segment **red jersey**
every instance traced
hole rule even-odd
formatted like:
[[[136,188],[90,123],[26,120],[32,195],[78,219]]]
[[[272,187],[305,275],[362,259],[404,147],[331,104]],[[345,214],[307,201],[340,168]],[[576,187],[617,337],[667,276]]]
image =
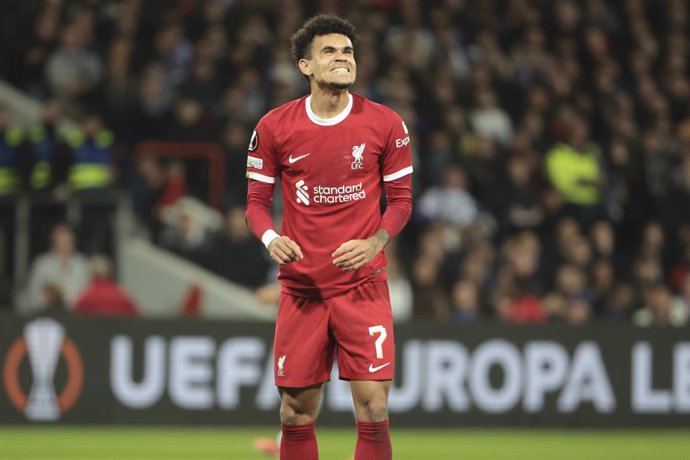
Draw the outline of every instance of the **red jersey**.
[[[371,263],[355,271],[344,271],[333,264],[332,254],[342,243],[352,239],[367,239],[380,228],[381,215],[380,202],[384,183],[398,180],[413,173],[408,132],[403,120],[391,109],[356,95],[350,95],[349,103],[342,113],[331,119],[319,119],[310,109],[310,95],[288,103],[271,111],[260,120],[252,136],[247,160],[247,178],[269,184],[280,180],[283,200],[283,220],[281,234],[288,236],[299,245],[304,256],[302,260],[280,266],[279,280],[284,292],[301,297],[328,298],[343,293],[372,278],[385,279],[386,256],[381,251]]]

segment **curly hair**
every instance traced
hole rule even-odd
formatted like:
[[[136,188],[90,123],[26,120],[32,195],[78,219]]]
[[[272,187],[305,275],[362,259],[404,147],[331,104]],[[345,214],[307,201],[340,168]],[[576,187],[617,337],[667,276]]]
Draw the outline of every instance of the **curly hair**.
[[[304,24],[291,38],[292,51],[293,57],[297,64],[301,58],[310,58],[311,46],[313,39],[318,36],[333,34],[339,34],[347,36],[354,45],[356,43],[358,36],[356,29],[350,22],[335,15],[318,15],[307,20]]]

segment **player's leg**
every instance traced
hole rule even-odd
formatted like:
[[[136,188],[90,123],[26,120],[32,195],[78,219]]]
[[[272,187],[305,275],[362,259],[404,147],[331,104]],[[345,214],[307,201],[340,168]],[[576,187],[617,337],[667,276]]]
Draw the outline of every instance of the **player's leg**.
[[[263,453],[274,457],[278,457],[280,453],[280,448],[282,440],[282,428],[274,438],[262,437],[256,438],[254,441],[254,445],[257,450]],[[324,398],[322,393],[318,406],[316,415],[317,419],[319,414],[323,405]]]
[[[282,434],[279,457],[283,460],[318,460],[318,449],[315,432],[315,424],[323,383],[329,379],[332,366],[335,345],[328,332],[329,314],[328,308],[323,302],[285,295],[281,295],[274,339],[274,375],[281,399],[280,413]]]
[[[391,445],[387,403],[391,385],[390,381],[353,381],[351,383],[351,388],[355,410],[357,433],[357,439],[354,460],[387,460],[392,458],[392,445]]]
[[[334,336],[339,345],[338,358],[340,378],[350,380],[357,423],[357,442],[355,452],[355,460],[387,460],[393,458],[389,431],[388,412],[388,397],[394,373],[395,357],[392,313],[386,281],[366,283],[350,291],[347,295],[329,300],[331,304],[331,311]]]
[[[279,391],[281,398],[280,415],[281,423],[291,426],[309,424],[314,422],[318,413],[323,385],[322,383],[304,388],[289,388],[279,387]]]
[[[318,460],[318,449],[315,430],[315,422],[318,411],[323,383],[312,386],[304,388],[279,388],[281,399],[280,418],[281,416],[282,435],[280,447],[280,460]]]
[[[359,422],[376,423],[388,420],[388,406],[387,402],[391,386],[391,381],[359,381],[353,380],[350,383],[354,406],[356,420]]]

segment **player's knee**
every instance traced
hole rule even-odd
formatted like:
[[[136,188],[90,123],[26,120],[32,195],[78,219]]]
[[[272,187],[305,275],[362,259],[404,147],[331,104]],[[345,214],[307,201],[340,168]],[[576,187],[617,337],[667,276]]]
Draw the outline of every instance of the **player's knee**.
[[[366,401],[362,404],[360,412],[364,421],[369,422],[382,422],[386,420],[388,416],[388,411],[387,402],[385,399],[377,398],[373,398]]]
[[[368,412],[369,417],[371,422],[381,422],[385,421],[388,417],[388,409],[387,405],[385,401],[377,402],[369,405]]]
[[[281,422],[287,425],[303,425],[313,423],[315,419],[315,415],[307,411],[294,401],[281,401],[280,414]]]

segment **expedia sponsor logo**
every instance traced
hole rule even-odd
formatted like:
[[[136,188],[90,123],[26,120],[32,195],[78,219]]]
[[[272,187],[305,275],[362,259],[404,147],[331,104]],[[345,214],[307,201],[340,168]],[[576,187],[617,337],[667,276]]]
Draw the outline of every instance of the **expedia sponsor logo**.
[[[409,144],[410,143],[410,139],[408,135],[407,137],[400,139],[396,139],[396,148],[400,148],[405,146]]]
[[[406,125],[403,120],[402,125],[402,127],[406,135],[404,138],[400,138],[396,139],[395,144],[396,144],[396,148],[400,148],[405,146],[409,144],[410,142],[409,131]]]
[[[12,404],[30,420],[39,421],[54,421],[59,419],[61,415],[71,409],[81,394],[84,374],[82,358],[73,341],[66,337],[64,328],[60,323],[48,318],[40,318],[29,323],[24,327],[23,336],[16,339],[9,348],[3,370],[3,379],[7,395]],[[67,380],[58,393],[55,384],[55,376],[61,357],[67,365]],[[25,368],[32,373],[32,384],[27,393],[20,382],[20,371]],[[24,358],[28,358],[29,366],[21,367]]]

